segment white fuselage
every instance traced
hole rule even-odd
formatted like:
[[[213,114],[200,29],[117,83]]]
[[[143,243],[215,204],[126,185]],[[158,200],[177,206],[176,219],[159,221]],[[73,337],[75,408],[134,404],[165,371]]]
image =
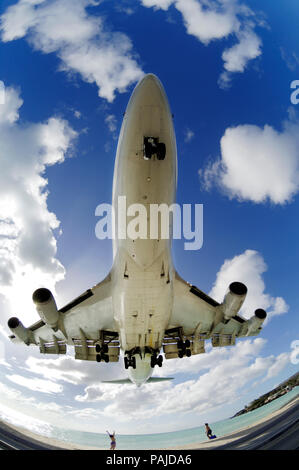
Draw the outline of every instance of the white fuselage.
[[[148,379],[153,370],[150,365],[150,354],[145,354],[149,349],[159,351],[161,347],[164,334],[172,311],[173,299],[173,268],[170,247],[170,239],[150,239],[150,204],[163,204],[169,206],[174,202],[176,189],[177,167],[176,142],[171,113],[166,95],[160,82],[154,75],[150,74],[144,77],[136,87],[130,99],[124,118],[119,138],[115,165],[113,187],[113,205],[115,212],[115,238],[113,244],[114,263],[112,271],[113,293],[113,306],[117,327],[120,333],[120,346],[125,353],[139,348],[141,355],[136,353],[136,369],[129,368],[129,374],[132,381],[139,385]],[[134,204],[141,204],[146,208],[148,216],[147,238],[132,240],[129,236],[120,239],[118,236],[119,218],[124,217],[124,209],[118,210],[119,196],[126,196],[126,208]],[[153,136],[166,145],[166,155],[164,160],[159,160],[154,156],[147,161],[143,154],[143,144],[145,136]],[[127,223],[135,217],[127,217]]]

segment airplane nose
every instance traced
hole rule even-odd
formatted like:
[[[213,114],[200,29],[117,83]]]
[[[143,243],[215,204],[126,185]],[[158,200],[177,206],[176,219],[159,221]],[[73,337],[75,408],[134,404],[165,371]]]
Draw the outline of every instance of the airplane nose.
[[[150,73],[144,76],[136,86],[131,99],[131,105],[144,106],[159,106],[167,104],[168,106],[168,102],[163,86],[160,81],[155,75]]]
[[[153,371],[151,367],[150,359],[150,355],[146,354],[142,359],[139,355],[135,355],[136,365],[136,369],[129,368],[128,373],[128,374],[131,381],[138,387],[140,387],[151,375]]]

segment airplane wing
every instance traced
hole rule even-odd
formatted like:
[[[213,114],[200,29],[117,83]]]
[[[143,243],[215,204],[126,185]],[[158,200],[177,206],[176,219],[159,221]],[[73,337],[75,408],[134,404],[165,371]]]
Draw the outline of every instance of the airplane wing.
[[[62,308],[58,310],[51,292],[46,289],[38,289],[33,295],[37,310],[42,319],[26,329],[15,316],[9,320],[8,324],[13,334],[9,338],[14,342],[23,342],[28,345],[38,345],[42,354],[66,354],[67,345],[73,345],[75,349],[75,359],[114,362],[119,360],[119,349],[118,332],[114,323],[113,308],[111,290],[111,278],[109,274],[103,281],[85,292]]]
[[[205,352],[205,340],[210,339],[213,347],[226,346],[230,346],[235,344],[236,337],[253,336],[259,334],[262,324],[266,317],[266,312],[261,309],[257,309],[254,316],[248,320],[237,314],[246,298],[247,289],[244,284],[237,282],[231,283],[222,303],[220,304],[195,286],[184,281],[176,272],[174,282],[174,296],[173,309],[169,324],[164,336],[163,347],[166,359],[193,355]]]

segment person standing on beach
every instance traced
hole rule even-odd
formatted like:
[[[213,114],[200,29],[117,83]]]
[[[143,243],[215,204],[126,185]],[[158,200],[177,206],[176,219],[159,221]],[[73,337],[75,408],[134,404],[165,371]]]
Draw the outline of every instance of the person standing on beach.
[[[113,434],[111,434],[107,431],[106,431],[108,434],[111,440],[110,446],[110,450],[115,450],[116,444],[115,435],[115,431],[113,431]]]
[[[206,434],[209,439],[213,438],[212,437],[212,431],[208,424],[209,423],[205,423],[206,430]]]

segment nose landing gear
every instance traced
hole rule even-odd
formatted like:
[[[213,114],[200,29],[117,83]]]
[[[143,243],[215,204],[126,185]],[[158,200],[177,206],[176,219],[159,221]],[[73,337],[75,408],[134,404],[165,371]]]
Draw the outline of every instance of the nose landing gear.
[[[155,352],[151,357],[151,367],[154,368],[156,364],[157,365],[160,367],[162,367],[163,360],[163,356],[161,355],[157,356],[157,355]]]
[[[156,155],[158,160],[164,160],[166,155],[166,147],[164,143],[160,142],[158,138],[152,137],[144,137],[143,153],[144,157],[145,160],[149,160],[154,155]]]

